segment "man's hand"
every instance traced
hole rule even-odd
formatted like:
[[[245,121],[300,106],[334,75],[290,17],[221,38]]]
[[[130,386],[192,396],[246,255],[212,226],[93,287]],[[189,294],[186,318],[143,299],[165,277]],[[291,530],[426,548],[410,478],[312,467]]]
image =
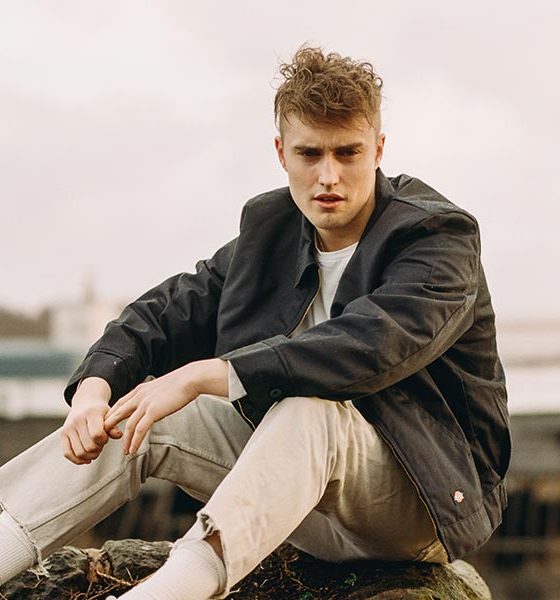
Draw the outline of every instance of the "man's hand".
[[[113,407],[106,414],[104,427],[106,431],[114,428],[125,419],[128,419],[124,432],[123,443],[123,450],[125,454],[136,452],[154,423],[179,410],[195,399],[201,394],[228,395],[228,363],[219,359],[211,359],[191,363],[156,379],[141,384],[117,401]]]
[[[109,409],[108,403],[110,398],[111,392],[109,385],[102,378],[92,377],[83,380],[72,400],[72,406],[62,428],[61,435],[65,458],[78,465],[87,464],[98,457],[109,438],[116,439],[122,437],[122,432],[115,428],[107,432],[104,427],[104,417]]]

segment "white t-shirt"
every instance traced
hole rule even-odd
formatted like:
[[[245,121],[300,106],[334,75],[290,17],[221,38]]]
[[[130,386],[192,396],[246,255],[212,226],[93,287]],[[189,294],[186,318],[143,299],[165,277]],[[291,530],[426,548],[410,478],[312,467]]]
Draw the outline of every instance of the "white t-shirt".
[[[297,336],[305,330],[330,318],[330,310],[340,279],[358,244],[357,242],[343,249],[330,252],[322,252],[315,243],[315,256],[318,261],[320,282],[318,291],[313,301],[308,308],[304,317],[289,337]],[[230,362],[229,365],[229,400],[234,401],[244,396],[246,392]]]
[[[320,286],[317,294],[303,319],[290,336],[292,337],[298,335],[307,329],[324,321],[330,319],[330,311],[335,294],[341,277],[359,242],[356,243],[342,249],[330,252],[324,252],[315,247],[315,253],[319,268]]]

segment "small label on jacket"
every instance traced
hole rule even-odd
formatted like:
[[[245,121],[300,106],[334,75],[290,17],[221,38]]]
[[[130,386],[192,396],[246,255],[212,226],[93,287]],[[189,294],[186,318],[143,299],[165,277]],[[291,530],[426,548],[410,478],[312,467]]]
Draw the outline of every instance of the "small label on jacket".
[[[456,504],[459,504],[463,502],[464,498],[464,493],[460,490],[456,490],[453,494],[453,499]]]

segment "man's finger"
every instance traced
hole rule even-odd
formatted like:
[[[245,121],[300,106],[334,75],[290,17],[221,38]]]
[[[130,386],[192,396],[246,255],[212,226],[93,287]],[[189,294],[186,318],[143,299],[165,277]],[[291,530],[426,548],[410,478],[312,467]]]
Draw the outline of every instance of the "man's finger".
[[[116,412],[112,415],[104,419],[104,430],[106,431],[114,429],[120,423],[124,420],[132,415],[136,407],[130,406],[120,412]]]
[[[88,464],[92,461],[88,456],[82,445],[79,437],[76,431],[70,431],[68,434],[68,438],[70,443],[72,452],[72,455],[76,460],[71,461],[77,464]]]
[[[112,405],[109,409],[105,416],[106,418],[111,416],[117,411],[123,407],[123,405],[127,404],[129,400],[133,397],[136,388],[135,388],[123,396]]]
[[[75,464],[82,464],[83,461],[76,456],[73,450],[69,437],[65,433],[61,437],[63,445],[63,453],[65,458],[71,462]]]
[[[104,428],[104,420],[102,415],[98,413],[94,413],[93,415],[89,415],[86,420],[86,425],[90,439],[98,446],[103,446],[108,440],[108,435]]]
[[[134,436],[135,431],[138,424],[144,416],[145,412],[141,407],[138,407],[129,417],[124,430],[123,441],[123,452],[128,455],[130,451],[130,445],[132,440]]]
[[[104,427],[105,431],[110,430],[114,428],[121,422],[125,419],[131,416],[136,409],[136,402],[130,401],[114,410],[115,406],[105,415],[104,422]]]
[[[107,430],[107,435],[112,439],[119,439],[123,436],[123,432],[119,429],[117,427],[113,427],[113,428],[108,431]]]
[[[87,422],[85,420],[80,422],[76,429],[77,429],[77,434],[85,453],[84,458],[88,459],[92,459],[97,457],[99,453],[100,445],[95,442],[91,437],[87,426]]]
[[[146,435],[150,430],[154,423],[153,418],[147,413],[145,413],[140,420],[136,426],[134,430],[134,434],[130,444],[129,453],[133,454],[138,450],[142,443]]]

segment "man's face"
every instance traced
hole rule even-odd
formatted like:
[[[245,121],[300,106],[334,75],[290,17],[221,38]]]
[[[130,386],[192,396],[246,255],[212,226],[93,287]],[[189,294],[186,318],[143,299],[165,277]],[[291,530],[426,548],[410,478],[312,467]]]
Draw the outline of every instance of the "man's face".
[[[381,160],[385,136],[379,133],[362,117],[357,117],[344,126],[338,125],[308,125],[293,116],[283,122],[282,135],[276,138],[275,143],[280,162],[288,174],[291,195],[299,209],[316,228],[321,250],[331,251],[346,247],[358,241],[375,207],[375,186],[376,170]]]

